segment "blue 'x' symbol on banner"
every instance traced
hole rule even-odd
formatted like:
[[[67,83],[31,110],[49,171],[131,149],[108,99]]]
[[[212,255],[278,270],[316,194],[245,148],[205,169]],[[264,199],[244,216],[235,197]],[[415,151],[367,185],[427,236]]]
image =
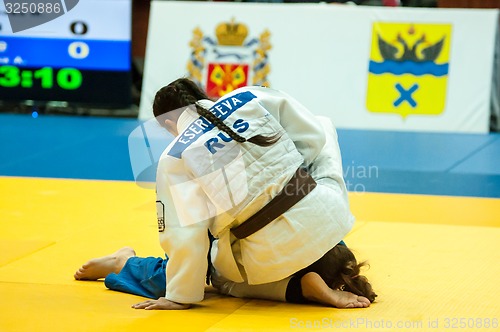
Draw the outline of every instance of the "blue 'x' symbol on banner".
[[[395,86],[399,93],[400,93],[400,97],[393,103],[396,107],[400,105],[403,101],[407,101],[414,109],[417,105],[417,102],[413,99],[412,95],[419,87],[417,83],[412,86],[407,90],[399,83],[398,82]]]

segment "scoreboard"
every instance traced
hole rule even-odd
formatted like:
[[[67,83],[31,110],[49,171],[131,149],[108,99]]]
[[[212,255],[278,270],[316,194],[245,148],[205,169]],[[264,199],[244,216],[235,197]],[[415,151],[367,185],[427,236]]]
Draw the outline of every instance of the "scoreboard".
[[[131,75],[131,0],[102,0],[58,1],[54,0],[32,1],[24,1],[0,0],[0,100],[13,101],[33,100],[38,101],[65,101],[69,103],[115,107],[130,105]],[[58,14],[45,23],[33,24],[41,17],[40,10],[45,10],[50,2],[51,11],[58,7]]]

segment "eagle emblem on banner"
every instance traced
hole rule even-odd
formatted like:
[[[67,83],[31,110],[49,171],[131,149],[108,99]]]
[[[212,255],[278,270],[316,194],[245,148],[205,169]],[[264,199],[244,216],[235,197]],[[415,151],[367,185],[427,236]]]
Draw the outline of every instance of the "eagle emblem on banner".
[[[202,30],[198,27],[193,30],[193,36],[189,44],[191,51],[191,55],[187,65],[188,77],[206,90],[208,96],[216,99],[240,87],[250,85],[269,86],[268,75],[270,71],[270,66],[268,60],[268,53],[271,48],[270,39],[270,32],[266,30],[257,38],[248,38],[249,30],[245,24],[236,22],[233,18],[231,21],[218,24],[215,29],[216,38],[205,35]]]
[[[451,24],[377,23],[373,23],[372,38],[369,67],[366,104],[368,111],[378,113],[396,113],[405,118],[409,115],[438,115],[444,112],[445,107],[450,58]]]

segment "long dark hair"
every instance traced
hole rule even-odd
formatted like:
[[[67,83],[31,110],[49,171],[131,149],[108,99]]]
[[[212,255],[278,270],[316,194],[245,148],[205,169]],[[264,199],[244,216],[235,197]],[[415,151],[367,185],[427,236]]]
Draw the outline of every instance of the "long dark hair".
[[[317,261],[306,268],[294,274],[300,277],[309,272],[315,272],[319,274],[328,286],[334,289],[339,289],[353,293],[357,295],[366,297],[370,302],[374,302],[377,295],[373,290],[371,285],[366,277],[360,274],[361,267],[368,265],[366,262],[358,263],[352,251],[346,245],[338,244]]]
[[[164,114],[171,111],[194,104],[196,108],[197,113],[205,118],[219,129],[237,142],[242,143],[247,141],[260,146],[269,146],[278,141],[281,136],[279,133],[269,136],[257,135],[247,139],[235,132],[220,119],[208,110],[197,103],[201,99],[209,99],[205,92],[192,81],[186,78],[179,78],[161,89],[156,93],[153,105],[153,114],[158,120]]]

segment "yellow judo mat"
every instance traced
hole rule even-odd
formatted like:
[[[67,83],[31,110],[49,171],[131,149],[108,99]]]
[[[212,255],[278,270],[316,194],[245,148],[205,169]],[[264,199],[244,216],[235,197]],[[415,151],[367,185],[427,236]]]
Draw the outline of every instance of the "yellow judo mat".
[[[0,177],[0,293],[0,331],[278,331],[303,330],[408,331],[500,331],[500,199],[367,193],[350,194],[351,208],[357,219],[354,229],[345,240],[361,260],[368,260],[371,266],[366,273],[379,297],[368,309],[340,309],[309,305],[298,305],[258,300],[230,298],[208,292],[204,301],[187,311],[154,311],[134,310],[130,306],[143,298],[107,290],[102,282],[83,282],[73,280],[73,273],[88,259],[108,254],[123,246],[132,246],[139,256],[163,256],[157,237],[154,191],[141,188],[132,182]]]

